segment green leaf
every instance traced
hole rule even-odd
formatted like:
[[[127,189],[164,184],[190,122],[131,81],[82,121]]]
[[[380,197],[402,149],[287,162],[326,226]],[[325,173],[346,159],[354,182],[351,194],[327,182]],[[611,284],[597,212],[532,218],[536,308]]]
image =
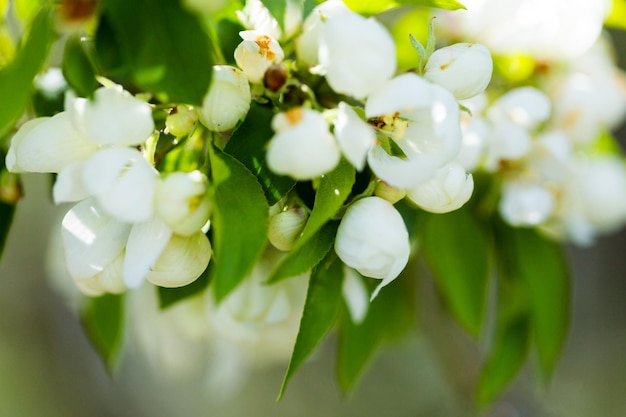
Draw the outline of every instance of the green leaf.
[[[338,226],[338,222],[329,222],[312,238],[306,243],[296,250],[292,250],[280,263],[274,270],[267,281],[269,283],[274,283],[284,279],[300,275],[314,267],[322,260],[333,246]]]
[[[81,42],[80,38],[76,36],[68,40],[65,46],[62,68],[64,77],[72,89],[81,97],[91,97],[93,93],[98,87],[98,83],[95,78],[96,74],[89,58],[84,48],[84,42]]]
[[[426,261],[432,271],[439,290],[450,312],[460,325],[474,336],[478,336],[482,327],[490,267],[490,241],[487,233],[468,209],[464,208],[453,212],[445,214],[435,214],[425,213],[422,217],[422,241],[421,248]]]
[[[287,0],[261,0],[262,2],[267,8],[278,23],[280,28],[284,31],[285,23],[285,18],[287,6]]]
[[[49,10],[44,8],[37,14],[32,23],[29,35],[22,47],[16,54],[13,60],[6,66],[0,70],[0,127],[0,138],[6,135],[22,114],[28,103],[32,89],[32,81],[44,65],[53,36],[48,14]]]
[[[231,156],[213,147],[211,153],[211,174],[216,187],[214,199],[215,204],[212,222],[214,256],[212,260],[215,264],[212,277],[216,300],[220,301],[231,291],[249,274],[265,247],[269,208],[262,189],[255,176],[248,171],[245,166]]]
[[[605,25],[617,29],[626,30],[626,0],[612,0],[612,6],[611,11],[605,21]]]
[[[352,10],[358,13],[366,15],[374,15],[399,6],[400,5],[410,5],[437,8],[450,10],[465,9],[465,6],[456,0],[399,0],[395,1],[381,0],[344,0],[347,6]]]
[[[301,321],[293,352],[279,393],[278,400],[282,398],[289,381],[308,356],[313,352],[335,323],[341,304],[341,288],[343,273],[343,265],[334,252],[330,252],[326,257],[312,272],[310,279]]]
[[[406,336],[408,332],[415,328],[417,315],[415,271],[407,270],[381,291],[377,297],[371,302],[366,316],[361,324],[355,324],[346,310],[344,312],[339,330],[337,365],[337,375],[340,386],[345,393],[352,390],[368,365],[382,346]]]
[[[515,271],[527,288],[529,298],[531,322],[533,341],[537,348],[540,366],[545,376],[549,376],[558,360],[566,338],[569,324],[569,301],[570,297],[569,276],[567,263],[560,247],[540,235],[533,229],[510,228],[509,234],[512,240],[512,245],[515,251]]]
[[[105,0],[103,4],[102,28],[96,32],[96,51],[105,75],[122,78],[126,82],[153,93],[163,102],[173,102],[200,105],[210,85],[213,64],[211,41],[197,17],[183,8],[178,0],[151,1],[147,0],[134,0],[131,8],[126,0]]]
[[[92,344],[102,358],[109,372],[114,371],[117,364],[119,355],[122,345],[124,333],[124,295],[118,295],[108,294],[99,297],[86,299],[87,303],[82,313],[82,323]]]
[[[157,287],[159,303],[160,309],[165,309],[179,302],[196,295],[205,290],[209,283],[208,275],[209,267],[197,280],[183,287],[173,288]],[[213,263],[209,264],[213,266]]]
[[[496,334],[494,345],[486,362],[482,370],[478,385],[476,396],[477,403],[482,406],[491,402],[507,386],[509,382],[518,372],[525,360],[527,354],[529,342],[529,325],[527,320],[523,317],[519,317],[517,320],[501,325]]]
[[[294,249],[300,248],[321,229],[323,225],[334,216],[342,206],[351,192],[355,179],[355,168],[343,158],[336,168],[327,174],[323,175],[320,179],[314,202],[313,210],[299,238],[296,242]]]
[[[284,196],[292,189],[296,181],[286,176],[280,176],[272,172],[267,165],[265,157],[267,144],[274,134],[270,124],[274,114],[271,108],[258,105],[253,103],[243,123],[234,131],[225,148],[225,152],[233,156],[241,162],[258,178],[270,205],[274,204]]]

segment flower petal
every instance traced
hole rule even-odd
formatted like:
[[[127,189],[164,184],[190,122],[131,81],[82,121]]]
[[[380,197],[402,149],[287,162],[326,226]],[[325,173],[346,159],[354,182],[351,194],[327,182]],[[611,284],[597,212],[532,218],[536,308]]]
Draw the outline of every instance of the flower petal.
[[[335,128],[334,132],[338,143],[344,155],[355,167],[358,171],[362,171],[364,167],[368,151],[376,144],[376,135],[372,127],[359,118],[355,111],[348,105],[344,102],[340,102],[338,108],[338,116],[334,123]]]
[[[83,172],[85,163],[82,161],[78,161],[67,166],[58,174],[53,189],[53,198],[55,203],[58,204],[64,202],[72,202],[79,201],[88,197],[91,195],[85,188],[83,182],[84,173]]]
[[[18,137],[17,142],[13,146],[15,154],[15,165],[24,171],[33,172],[48,172],[57,173],[70,164],[74,162],[86,159],[97,150],[97,145],[85,140],[74,128],[67,113],[63,112],[35,124],[29,124],[25,125],[28,130],[23,137]]]
[[[154,197],[158,175],[157,171],[144,159],[139,151],[129,148],[121,148],[114,147],[98,151],[85,163],[83,180],[86,190],[97,197],[103,209],[120,220],[132,223],[144,221],[152,216],[154,208]]]
[[[130,225],[125,224],[109,216],[99,207],[94,199],[90,198],[82,201],[69,210],[62,222],[62,238],[68,270],[73,279],[89,278],[103,271],[123,250],[130,231]]]
[[[369,152],[367,157],[368,163],[373,172],[382,180],[395,187],[404,189],[413,187],[429,179],[434,173],[437,168],[437,163],[427,155],[414,152],[408,148],[403,150],[408,158],[402,158],[389,155],[383,150],[381,146],[374,146]]]
[[[140,285],[167,245],[172,235],[171,231],[164,222],[156,217],[144,222],[137,223],[132,226],[126,247],[126,255],[123,267],[123,282],[130,288],[136,288]]]
[[[144,142],[154,131],[154,125],[151,108],[149,104],[134,97],[120,86],[103,87],[96,90],[93,101],[80,98],[72,100],[66,100],[66,106],[72,107],[68,110],[73,116],[73,120],[78,130],[94,143],[102,145],[138,145]]]

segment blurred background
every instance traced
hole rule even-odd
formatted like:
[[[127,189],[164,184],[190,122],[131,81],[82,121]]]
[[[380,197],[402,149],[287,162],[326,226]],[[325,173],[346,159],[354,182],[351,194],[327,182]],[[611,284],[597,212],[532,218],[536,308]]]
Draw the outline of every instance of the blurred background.
[[[58,293],[47,274],[46,255],[50,249],[50,236],[67,207],[54,207],[48,199],[50,183],[48,177],[24,175],[25,197],[19,206],[0,267],[0,417],[37,416],[163,417],[168,416],[335,416],[460,417],[480,415],[491,417],[626,417],[626,279],[626,231],[603,238],[592,248],[567,248],[572,267],[573,291],[572,324],[566,348],[553,379],[547,383],[538,381],[532,360],[506,393],[488,410],[477,412],[469,407],[472,385],[479,368],[477,346],[444,315],[428,278],[420,281],[420,326],[412,337],[383,351],[371,365],[352,395],[344,398],[336,385],[334,373],[334,340],[331,336],[295,376],[281,403],[275,401],[288,360],[253,371],[228,395],[207,382],[203,366],[182,375],[167,375],[152,367],[143,354],[131,348],[127,349],[116,375],[110,375],[85,337],[72,301]],[[622,69],[626,58],[626,36],[620,31],[615,33]],[[622,145],[626,143],[626,128],[618,132]]]

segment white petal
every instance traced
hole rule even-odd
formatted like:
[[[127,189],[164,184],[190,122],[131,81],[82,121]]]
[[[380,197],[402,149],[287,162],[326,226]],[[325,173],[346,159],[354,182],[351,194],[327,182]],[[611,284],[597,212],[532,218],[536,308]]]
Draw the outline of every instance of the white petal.
[[[72,111],[77,128],[92,141],[97,144],[138,145],[146,141],[154,131],[154,125],[151,108],[149,104],[134,97],[120,86],[113,87],[103,87],[96,90],[93,101],[77,99],[68,103],[73,107]]]
[[[67,114],[63,112],[34,125],[28,125],[26,134],[18,140],[18,146],[14,147],[16,164],[22,171],[37,172],[48,172],[57,173],[71,163],[86,159],[97,150],[97,146],[84,139],[74,128]]]
[[[344,278],[342,286],[342,294],[351,317],[352,321],[356,324],[361,323],[365,317],[367,313],[369,305],[369,300],[367,288],[361,278],[354,269],[344,266]]]
[[[152,216],[154,208],[154,197],[158,175],[157,171],[145,160],[139,151],[129,148],[117,148],[113,147],[98,151],[85,163],[83,180],[86,190],[97,197],[103,209],[120,220],[132,223],[144,221]]]
[[[509,223],[515,226],[535,226],[545,222],[552,213],[555,205],[555,199],[552,193],[544,187],[538,184],[516,181],[504,183],[503,192],[499,205],[499,211],[503,218]]]
[[[211,257],[211,245],[206,235],[202,231],[188,237],[173,235],[154,265],[148,273],[146,277],[149,282],[164,287],[179,287],[187,285],[194,281],[204,272],[208,265]]]
[[[123,279],[125,284],[130,288],[136,288],[142,283],[150,269],[155,263],[169,242],[172,233],[165,223],[157,218],[153,218],[145,222],[137,223],[132,226],[126,247],[126,255],[123,267]]]
[[[365,106],[365,111],[368,118],[380,116],[397,112],[409,111],[414,108],[429,106],[433,99],[433,91],[430,83],[417,75],[412,73],[405,73],[392,79],[375,91],[369,96]]]
[[[33,119],[28,121],[21,126],[16,134],[12,137],[10,147],[7,153],[5,161],[5,165],[8,171],[13,172],[23,172],[24,170],[18,165],[17,160],[16,149],[20,148],[22,141],[26,135],[28,133],[36,126],[44,122],[50,118],[44,117]]]
[[[125,224],[109,216],[100,209],[94,199],[88,199],[82,201],[69,210],[62,221],[62,238],[68,270],[73,279],[82,279],[91,277],[99,273],[111,263],[123,250],[130,231],[130,225]]]
[[[376,135],[372,127],[359,118],[355,111],[348,105],[344,102],[340,102],[338,108],[338,113],[337,118],[334,123],[335,128],[334,133],[338,143],[345,157],[356,167],[360,172],[364,167],[368,151],[376,144]]]
[[[72,202],[79,201],[92,195],[85,189],[83,180],[84,176],[83,170],[85,165],[84,161],[78,161],[67,166],[58,174],[53,189],[53,198],[55,203],[58,204],[64,202]]]
[[[368,164],[377,177],[395,187],[404,189],[413,187],[429,179],[434,173],[437,168],[437,162],[426,155],[412,152],[408,149],[403,149],[407,155],[407,159],[389,155],[383,150],[381,146],[375,146],[369,151],[367,159]]]
[[[333,90],[340,93],[347,94],[359,99],[364,98],[382,85],[385,81],[393,76],[396,70],[396,51],[394,40],[385,27],[373,18],[365,18],[356,13],[341,13],[326,20],[322,27],[319,49],[318,53],[320,65],[326,70],[326,79]]]

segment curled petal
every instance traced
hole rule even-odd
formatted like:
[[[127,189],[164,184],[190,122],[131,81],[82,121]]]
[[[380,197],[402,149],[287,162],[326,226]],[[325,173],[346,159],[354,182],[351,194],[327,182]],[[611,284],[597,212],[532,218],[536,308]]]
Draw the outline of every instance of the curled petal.
[[[344,278],[342,286],[342,294],[351,317],[352,321],[356,324],[361,323],[367,314],[369,303],[368,291],[361,277],[352,268],[344,267]]]
[[[397,112],[404,112],[409,111],[417,107],[424,107],[429,106],[433,99],[433,93],[430,83],[417,75],[412,73],[405,73],[394,78],[383,85],[369,96],[365,106],[365,111],[368,118],[380,116]]]
[[[171,231],[164,222],[157,218],[153,218],[147,221],[134,224],[131,229],[126,247],[126,254],[123,267],[123,282],[130,288],[136,288],[142,283],[150,269],[155,263],[167,245],[172,235]]]
[[[75,279],[84,279],[92,277],[104,270],[123,250],[130,232],[130,225],[123,223],[108,215],[100,208],[94,199],[90,198],[82,201],[69,210],[62,222],[62,240],[65,251],[66,262],[70,275]]]
[[[188,237],[173,235],[165,248],[149,272],[146,277],[148,281],[156,285],[164,287],[179,287],[187,285],[194,281],[204,272],[208,265],[211,257],[211,246],[206,234],[199,232]]]
[[[85,164],[83,172],[85,189],[91,194],[96,196],[104,210],[123,221],[131,223],[145,221],[153,215],[154,197],[158,176],[157,172],[143,157],[139,151],[129,148],[119,148],[113,147],[97,151]]]

